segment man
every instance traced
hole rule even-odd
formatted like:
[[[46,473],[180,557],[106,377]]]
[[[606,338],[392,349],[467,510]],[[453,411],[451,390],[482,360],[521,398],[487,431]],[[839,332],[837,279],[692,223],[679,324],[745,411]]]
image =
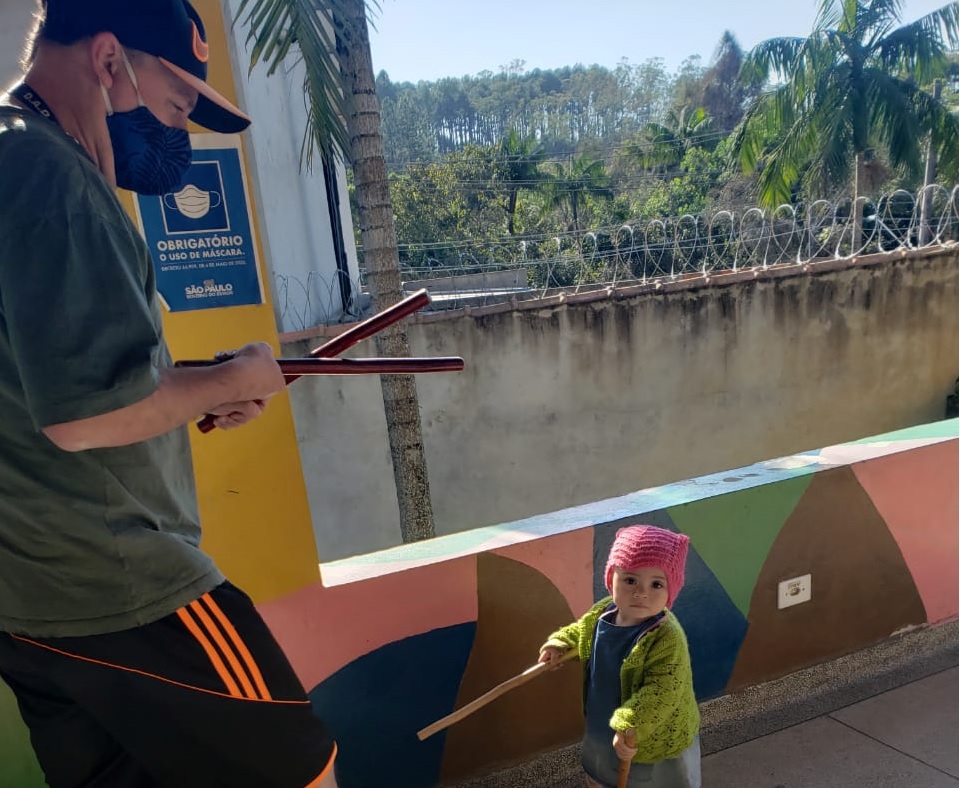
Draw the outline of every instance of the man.
[[[201,19],[187,0],[46,0],[24,81],[0,99],[0,676],[13,690],[48,782],[53,788],[87,786],[266,787],[333,786],[334,743],[311,711],[303,688],[247,596],[229,584],[199,547],[199,528],[186,424],[204,413],[215,414],[218,428],[237,427],[258,416],[285,381],[268,345],[249,344],[216,368],[174,369],[164,342],[152,263],[147,247],[115,196],[117,186],[152,195],[176,190],[190,160],[187,118],[215,131],[239,132],[250,120],[205,83],[208,48]]]

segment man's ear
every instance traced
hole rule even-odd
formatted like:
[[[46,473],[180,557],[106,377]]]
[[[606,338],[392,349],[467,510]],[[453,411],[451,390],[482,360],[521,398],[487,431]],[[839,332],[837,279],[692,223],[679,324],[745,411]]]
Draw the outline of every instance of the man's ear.
[[[122,46],[116,36],[108,31],[97,34],[90,39],[89,51],[92,65],[96,75],[105,87],[109,90],[112,86],[115,77],[122,65]]]

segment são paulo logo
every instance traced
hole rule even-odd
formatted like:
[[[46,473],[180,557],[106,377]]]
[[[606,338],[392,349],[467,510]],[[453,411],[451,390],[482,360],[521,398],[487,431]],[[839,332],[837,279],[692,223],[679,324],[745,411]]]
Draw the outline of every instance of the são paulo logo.
[[[184,288],[184,292],[187,299],[192,299],[216,297],[229,297],[233,296],[233,285],[229,283],[223,284],[218,284],[212,279],[207,279],[201,284],[192,284]]]

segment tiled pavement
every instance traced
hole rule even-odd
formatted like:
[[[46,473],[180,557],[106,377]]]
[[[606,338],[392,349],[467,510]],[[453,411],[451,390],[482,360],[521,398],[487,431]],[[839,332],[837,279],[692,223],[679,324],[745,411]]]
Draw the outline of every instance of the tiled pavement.
[[[955,788],[958,784],[958,668],[948,669],[811,720],[709,755],[703,759],[703,788],[899,788]]]

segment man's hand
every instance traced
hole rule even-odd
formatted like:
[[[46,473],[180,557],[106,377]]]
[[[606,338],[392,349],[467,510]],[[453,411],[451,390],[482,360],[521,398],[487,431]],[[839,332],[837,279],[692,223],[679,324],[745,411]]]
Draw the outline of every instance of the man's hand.
[[[271,347],[265,343],[258,342],[248,344],[235,351],[221,351],[216,354],[216,359],[225,359],[224,364],[229,364],[238,382],[240,392],[244,395],[250,394],[250,398],[222,404],[210,409],[210,414],[216,417],[214,422],[218,428],[226,430],[244,425],[262,414],[269,399],[285,387],[285,381],[282,371],[273,356]]]
[[[285,379],[269,344],[260,342],[246,344],[238,350],[218,353],[218,357],[229,354],[229,360],[223,363],[235,374],[241,396],[236,399],[240,402],[259,401],[264,403],[271,397],[285,388]]]
[[[210,410],[210,415],[214,416],[214,423],[218,428],[226,430],[241,426],[253,420],[263,413],[266,407],[266,400],[252,400],[247,402],[227,403]]]

